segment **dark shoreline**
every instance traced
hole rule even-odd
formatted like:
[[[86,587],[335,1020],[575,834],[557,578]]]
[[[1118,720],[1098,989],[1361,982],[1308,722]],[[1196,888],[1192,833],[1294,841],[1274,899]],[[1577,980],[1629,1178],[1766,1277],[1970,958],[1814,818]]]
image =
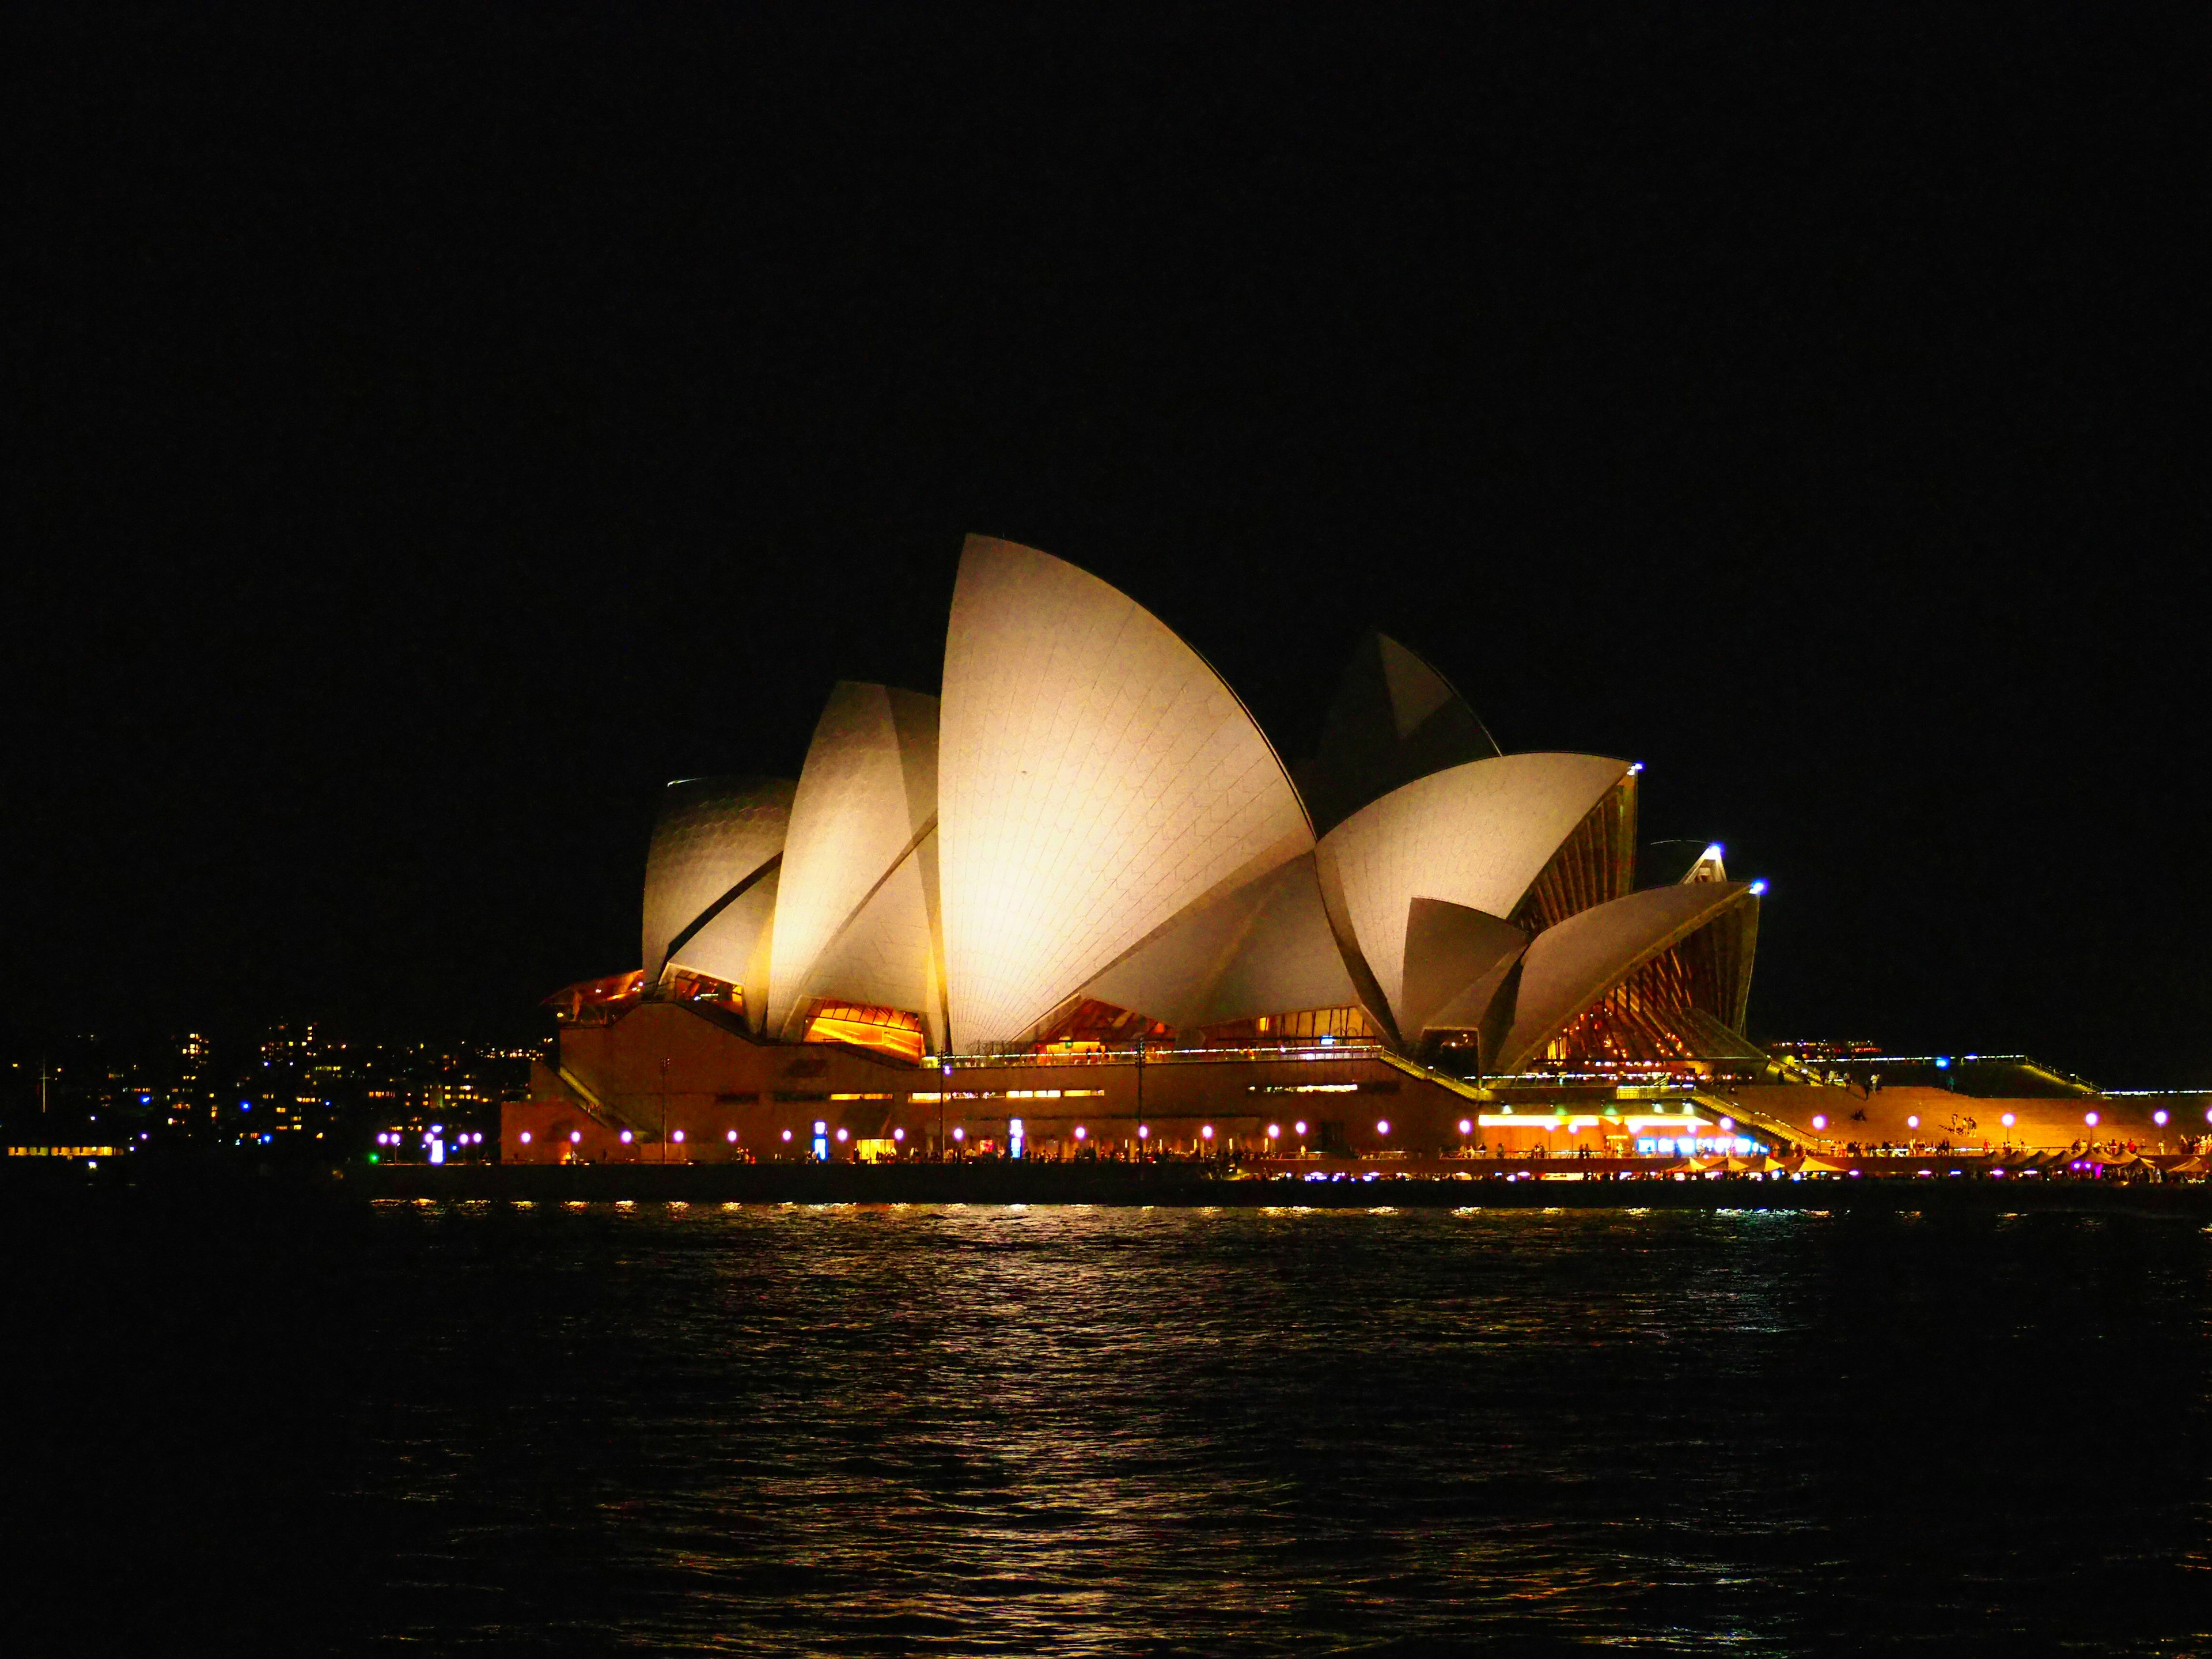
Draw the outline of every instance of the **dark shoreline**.
[[[1226,1177],[1196,1164],[805,1164],[400,1165],[374,1168],[244,1167],[212,1163],[192,1165],[13,1168],[0,1171],[0,1204],[67,1202],[71,1194],[137,1193],[185,1205],[231,1199],[404,1202],[659,1203],[1006,1205],[1316,1209],[1603,1209],[2126,1213],[2212,1223],[2212,1183],[2035,1178],[1867,1176],[1771,1181],[1739,1178],[1547,1179],[1382,1177],[1328,1181]]]
[[[1548,1180],[1381,1178],[1370,1180],[1225,1179],[1193,1165],[916,1164],[890,1166],[792,1164],[398,1167],[349,1170],[337,1186],[351,1195],[384,1200],[679,1201],[821,1204],[1005,1204],[1327,1208],[1614,1208],[2136,1212],[2212,1220],[2212,1185],[2036,1179],[1844,1177],[1795,1182],[1727,1179]]]

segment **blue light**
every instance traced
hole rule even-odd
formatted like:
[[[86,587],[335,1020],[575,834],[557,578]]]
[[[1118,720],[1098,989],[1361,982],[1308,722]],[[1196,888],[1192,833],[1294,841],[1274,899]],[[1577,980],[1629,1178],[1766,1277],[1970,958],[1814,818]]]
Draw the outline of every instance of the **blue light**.
[[[1766,892],[1768,884],[1764,878],[1753,880],[1748,890],[1753,896],[1762,896]]]
[[[1935,1063],[1939,1069],[1948,1069],[1950,1066],[1951,1062],[1948,1057],[1938,1057]]]

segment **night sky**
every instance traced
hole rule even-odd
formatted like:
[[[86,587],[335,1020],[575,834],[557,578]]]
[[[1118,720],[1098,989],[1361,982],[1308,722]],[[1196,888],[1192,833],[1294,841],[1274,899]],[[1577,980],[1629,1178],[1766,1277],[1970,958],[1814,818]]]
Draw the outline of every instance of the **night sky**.
[[[523,1030],[561,983],[635,966],[642,854],[659,785],[702,771],[794,771],[834,678],[936,689],[957,547],[969,530],[1026,541],[1091,568],[1161,615],[1223,671],[1290,759],[1306,753],[1355,634],[1380,625],[1450,675],[1508,750],[1577,749],[1645,761],[1645,835],[1723,839],[1732,874],[1767,877],[1753,1035],[1868,1036],[1896,1048],[2030,1052],[2114,1085],[2212,1082],[2203,757],[2208,26],[2203,10],[1831,11],[1790,7],[1409,11],[1190,9],[1150,20],[904,8],[99,8],[15,9],[5,49],[5,781],[0,1036],[322,1018],[366,1035]]]

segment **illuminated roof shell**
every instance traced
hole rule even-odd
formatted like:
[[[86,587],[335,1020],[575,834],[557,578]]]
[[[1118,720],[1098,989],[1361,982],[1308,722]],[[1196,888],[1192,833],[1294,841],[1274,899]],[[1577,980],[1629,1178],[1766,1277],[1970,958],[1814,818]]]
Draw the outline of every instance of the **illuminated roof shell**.
[[[1759,900],[1747,884],[1702,881],[1644,890],[1585,910],[1537,935],[1524,955],[1513,1024],[1496,1058],[1495,1071],[1516,1072],[1574,1019],[1648,962],[1739,908],[1747,908],[1754,922]],[[1741,1022],[1741,1008],[1723,1011],[1729,1019]]]
[[[1337,935],[1358,975],[1370,976],[1384,1006],[1375,1012],[1407,1039],[1416,1037],[1404,994],[1404,959],[1409,907],[1415,897],[1438,899],[1499,919],[1510,918],[1555,852],[1596,805],[1629,774],[1626,762],[1575,754],[1508,755],[1467,763],[1408,782],[1357,811],[1320,840],[1317,863],[1321,884]]]
[[[870,893],[851,919],[817,955],[785,1018],[784,1036],[795,1041],[805,1036],[799,1024],[818,999],[875,1006],[921,1015],[927,1048],[944,1048],[944,993],[939,964],[937,835],[933,828]]]
[[[820,716],[797,787],[780,878],[767,1005],[767,1030],[793,1040],[802,1034],[792,1027],[806,998],[822,995],[924,1013],[923,1002],[882,995],[887,975],[916,997],[933,979],[933,893],[923,892],[919,845],[934,826],[937,809],[938,702],[934,697],[879,685],[840,682]],[[906,968],[896,965],[902,951],[914,956]],[[856,926],[870,937],[847,937]]]
[[[796,785],[786,780],[750,777],[712,777],[673,781],[665,792],[647,856],[642,921],[642,957],[647,986],[659,981],[673,944],[686,966],[741,984],[772,911],[774,865],[783,851]]]
[[[940,854],[951,1042],[966,1048],[1017,1041],[1092,977],[1195,901],[1237,887],[1312,847],[1306,813],[1273,750],[1232,691],[1196,653],[1149,612],[1099,579],[1050,556],[1005,541],[969,538],[956,584],[945,655],[940,750]]]

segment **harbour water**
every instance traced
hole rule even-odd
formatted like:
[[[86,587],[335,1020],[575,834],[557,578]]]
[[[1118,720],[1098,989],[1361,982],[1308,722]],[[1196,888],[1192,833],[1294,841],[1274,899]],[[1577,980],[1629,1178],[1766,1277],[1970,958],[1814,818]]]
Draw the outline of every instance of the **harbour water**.
[[[2198,1223],[2129,1216],[1711,1212],[453,1203],[192,1205],[113,1200],[15,1219],[17,1512],[35,1521],[21,1629],[60,1650],[92,1637],[280,1644],[293,1651],[1151,1654],[1552,1652],[1615,1643],[1662,1653],[1911,1650],[2184,1655],[2212,1646],[2212,1237]]]

